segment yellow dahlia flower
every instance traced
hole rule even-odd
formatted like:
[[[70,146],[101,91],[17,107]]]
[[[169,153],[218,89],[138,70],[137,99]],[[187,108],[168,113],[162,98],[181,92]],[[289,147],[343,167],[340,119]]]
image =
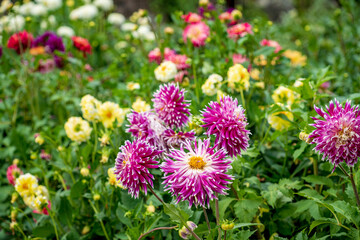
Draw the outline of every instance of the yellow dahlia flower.
[[[66,123],[65,124],[65,131],[67,135],[72,141],[81,142],[87,141],[90,137],[90,136],[92,129],[89,125],[89,123],[81,118],[82,117],[70,117]]]
[[[118,180],[117,181],[116,176],[114,172],[114,168],[109,168],[108,171],[108,178],[109,184],[114,186],[119,187],[123,189],[124,189],[124,188],[120,182],[120,180]]]
[[[148,104],[139,97],[137,97],[135,102],[132,105],[132,109],[137,112],[145,112],[150,110],[150,105]]]
[[[275,103],[280,104],[278,103],[287,105],[290,107],[295,101],[298,96],[298,94],[290,89],[283,86],[279,86],[274,92],[272,96],[272,100],[273,99]]]
[[[217,74],[211,74],[209,77],[202,86],[202,89],[203,93],[209,96],[212,96],[216,94],[218,90],[220,84],[223,79],[222,76],[221,76]]]
[[[99,120],[99,116],[98,111],[101,105],[101,102],[97,100],[97,99],[90,95],[86,95],[82,97],[81,102],[80,104],[83,116],[86,120],[91,121]]]
[[[155,78],[160,81],[163,82],[167,82],[172,79],[174,78],[177,73],[177,71],[176,64],[170,61],[164,61],[156,68],[154,72],[155,74]]]
[[[293,50],[286,50],[283,54],[286,58],[290,59],[290,61],[291,65],[296,66],[302,66],[306,65],[307,57],[301,54],[301,52]]]
[[[279,131],[287,130],[291,125],[291,122],[282,118],[281,115],[285,115],[290,121],[293,121],[294,118],[292,113],[289,111],[280,111],[282,112],[277,112],[272,114],[268,117],[268,121],[272,128]]]
[[[29,173],[25,173],[27,174],[21,175],[16,179],[15,184],[15,190],[24,198],[35,194],[36,189],[37,191],[38,185],[38,181],[36,178],[36,177]]]
[[[119,115],[121,115],[121,109],[118,104],[111,102],[108,101],[100,105],[99,112],[100,120],[103,124],[105,128],[112,128],[113,126],[114,121],[118,118]]]
[[[247,91],[248,90],[250,86],[250,81],[249,83],[250,76],[246,68],[240,64],[235,64],[234,66],[230,67],[227,74],[228,76],[228,85],[231,89],[239,91],[243,89]]]

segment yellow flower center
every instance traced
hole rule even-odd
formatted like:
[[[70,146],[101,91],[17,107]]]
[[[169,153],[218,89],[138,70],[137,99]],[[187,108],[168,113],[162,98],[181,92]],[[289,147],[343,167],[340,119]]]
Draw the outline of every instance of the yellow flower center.
[[[206,163],[203,159],[202,157],[198,156],[193,156],[189,158],[189,162],[188,163],[192,169],[198,169],[203,170],[206,165]]]
[[[111,118],[112,116],[112,112],[110,111],[109,110],[106,114],[107,119],[108,118]]]

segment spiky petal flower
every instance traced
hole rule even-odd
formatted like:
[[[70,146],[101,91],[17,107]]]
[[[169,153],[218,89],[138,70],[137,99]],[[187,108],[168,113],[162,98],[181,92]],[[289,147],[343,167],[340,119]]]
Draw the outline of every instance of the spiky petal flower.
[[[165,143],[168,147],[172,147],[177,148],[181,145],[188,140],[192,141],[195,140],[195,133],[194,131],[186,132],[180,132],[182,131],[176,132],[172,129],[167,129],[163,134],[163,138]]]
[[[166,129],[162,120],[157,117],[155,113],[151,112],[137,112],[133,111],[132,113],[128,114],[127,118],[130,123],[128,126],[127,132],[130,132],[137,139],[141,139],[146,141],[153,145],[157,146],[160,150],[163,146],[161,136]]]
[[[360,155],[360,111],[358,106],[351,106],[351,101],[347,101],[344,107],[337,101],[335,99],[335,104],[332,100],[327,108],[326,106],[327,112],[314,106],[315,111],[325,120],[323,120],[313,117],[315,123],[310,125],[316,128],[309,136],[309,139],[312,139],[311,143],[316,145],[314,149],[317,152],[323,154],[322,160],[327,159],[336,167],[339,163],[344,162],[351,167],[356,164]]]
[[[194,204],[197,206],[209,206],[209,202],[213,199],[216,199],[215,193],[226,195],[225,191],[229,189],[227,186],[234,177],[226,173],[231,167],[231,159],[226,159],[226,150],[222,148],[217,151],[214,151],[215,147],[210,147],[210,138],[203,141],[200,139],[198,142],[194,141],[194,146],[191,141],[187,141],[178,149],[172,149],[165,160],[161,165],[161,169],[165,174],[164,179],[165,190],[171,192],[176,198],[176,202],[185,201],[185,200],[189,201],[189,208]]]
[[[165,84],[161,86],[158,91],[154,93],[154,99],[152,100],[154,103],[154,108],[157,113],[162,120],[170,127],[181,127],[185,125],[189,120],[188,116],[191,114],[188,108],[191,105],[184,98],[185,90],[179,88],[179,86],[172,83],[169,84]]]
[[[210,135],[214,134],[216,137],[215,143],[221,147],[225,148],[228,152],[229,156],[233,157],[241,154],[241,150],[246,150],[249,145],[248,143],[250,131],[245,129],[248,124],[244,112],[246,111],[238,103],[237,99],[233,99],[229,96],[225,96],[220,99],[220,102],[210,102],[209,106],[203,112],[203,121],[205,124],[201,127],[208,128],[206,134],[210,136]]]
[[[158,168],[158,162],[154,159],[163,151],[156,150],[156,148],[152,146],[148,143],[142,140],[135,140],[134,142],[126,141],[124,146],[121,147],[116,159],[115,168],[114,174],[115,172],[117,179],[124,187],[128,188],[128,191],[133,197],[138,198],[140,190],[143,190],[147,195],[147,184],[150,184],[153,188],[153,182],[154,176],[150,173],[149,168]]]

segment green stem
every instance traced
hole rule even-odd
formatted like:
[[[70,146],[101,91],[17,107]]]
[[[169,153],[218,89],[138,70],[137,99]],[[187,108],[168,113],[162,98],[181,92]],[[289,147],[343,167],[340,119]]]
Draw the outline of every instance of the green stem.
[[[203,209],[204,215],[208,228],[210,234],[211,228],[210,224],[207,214],[206,209],[204,206]]]
[[[149,189],[158,200],[163,204],[164,208],[166,208],[171,212],[178,217],[179,217],[179,219],[182,223],[187,229],[194,237],[195,239],[200,240],[201,240],[193,231],[187,224],[184,219],[175,212],[170,208],[167,205],[154,191],[148,182],[148,187]]]
[[[101,226],[107,240],[111,240],[110,239],[108,235],[105,227],[102,220],[100,219],[99,219]],[[93,209],[96,215],[97,213],[98,215],[98,212],[96,208],[93,203],[89,200],[89,202]]]
[[[19,231],[23,236],[25,240],[29,239],[27,237],[18,224],[15,225]]]
[[[241,88],[240,91],[242,103],[243,108],[244,108],[245,110],[246,106],[245,103],[246,105],[243,91],[243,88]]]
[[[222,239],[221,238],[221,232],[220,223],[219,208],[218,197],[218,193],[215,193],[216,198],[215,201],[215,205],[216,219],[216,223],[218,227],[218,240]]]
[[[51,210],[47,207],[46,206],[47,211],[48,211],[51,218],[52,222],[53,223],[56,237],[57,240],[59,240],[59,238],[57,229],[55,221]]]
[[[357,204],[357,205],[360,211],[360,201],[359,196],[356,185],[354,179],[353,171],[353,167],[351,167],[350,170],[351,174],[350,172],[350,179],[352,184],[352,188],[353,188]]]
[[[97,126],[95,121],[93,121],[93,126],[95,135],[95,139],[94,148],[92,154],[92,163],[96,162],[95,161],[95,156],[97,148],[97,140],[98,142],[97,133]]]
[[[143,234],[142,233],[138,239],[139,240],[140,240],[147,235],[157,230],[171,230],[176,228],[178,226],[175,226],[171,227],[161,227],[155,228]]]
[[[261,146],[263,144],[267,137],[271,129],[271,126],[269,126],[266,132],[264,137],[263,137],[259,146]]]
[[[314,174],[316,177],[318,174],[318,163],[316,158],[314,158],[312,162],[313,162],[313,166]],[[319,186],[317,183],[315,186],[315,190],[319,192]]]
[[[193,59],[192,63],[192,67],[194,80],[195,86],[195,91],[198,104],[200,105],[199,89],[198,83],[197,80],[196,69],[195,62]],[[197,49],[193,48],[193,52],[194,60],[196,55],[196,50]]]

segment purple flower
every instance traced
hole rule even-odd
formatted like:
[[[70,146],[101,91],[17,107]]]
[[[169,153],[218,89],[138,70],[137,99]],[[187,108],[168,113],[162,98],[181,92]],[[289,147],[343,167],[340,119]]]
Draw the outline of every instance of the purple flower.
[[[189,120],[188,116],[191,114],[188,108],[189,104],[188,101],[184,100],[184,96],[185,90],[179,88],[179,86],[172,83],[166,84],[160,86],[159,90],[154,93],[154,99],[152,100],[154,103],[154,108],[157,113],[162,120],[171,128],[176,127],[181,127],[185,125]]]
[[[46,160],[50,160],[51,159],[51,155],[48,153],[44,151],[46,150],[42,149],[40,154],[40,158]]]
[[[41,35],[34,40],[34,46],[44,46],[47,50],[49,53],[53,53],[56,50],[63,52],[65,51],[65,48],[61,37],[57,36],[55,33],[51,32],[45,32],[45,33]]]
[[[314,150],[319,153],[323,154],[322,159],[328,158],[328,159],[334,166],[334,170],[339,163],[344,162],[351,167],[356,164],[360,155],[360,111],[358,106],[351,107],[351,101],[347,101],[343,108],[336,99],[334,104],[332,100],[327,108],[326,106],[327,112],[314,106],[315,111],[325,120],[322,120],[312,117],[316,122],[310,125],[316,128],[309,136],[312,144],[316,144]]]
[[[164,148],[163,147],[163,141],[161,136],[166,129],[163,122],[157,117],[155,113],[149,112],[137,112],[133,111],[132,113],[128,114],[127,118],[130,123],[128,126],[127,132],[130,132],[137,139],[145,140],[151,144],[156,146],[160,149]]]
[[[2,57],[3,51],[2,46],[0,46],[0,59]]]
[[[199,205],[204,207],[209,205],[210,200],[216,199],[215,193],[226,195],[225,191],[229,189],[227,186],[234,178],[226,173],[231,167],[231,159],[226,159],[226,150],[222,148],[214,152],[215,147],[210,147],[210,139],[206,139],[203,143],[202,140],[194,141],[194,147],[191,141],[186,141],[179,149],[172,149],[165,160],[161,165],[161,169],[165,174],[164,179],[165,190],[171,192],[173,196],[176,196],[176,202],[185,201],[185,200],[189,201],[189,208],[193,205],[197,206]]]
[[[148,143],[142,140],[135,140],[134,142],[126,141],[124,146],[120,147],[120,151],[117,155],[114,172],[116,175],[117,179],[124,187],[128,188],[128,192],[132,195],[132,197],[138,198],[140,189],[144,191],[145,195],[147,194],[147,184],[150,184],[153,188],[153,182],[154,176],[150,173],[149,168],[158,168],[158,162],[154,159],[163,151],[158,151],[152,146]]]
[[[237,99],[233,99],[228,96],[224,96],[220,101],[220,103],[216,102],[210,102],[209,106],[203,112],[203,121],[205,124],[201,127],[208,128],[206,134],[209,136],[213,134],[216,136],[215,144],[221,147],[225,148],[228,152],[229,156],[233,157],[237,155],[241,155],[241,150],[245,150],[248,148],[249,144],[248,145],[250,131],[245,129],[248,124],[244,112],[245,110],[238,103]]]
[[[163,137],[165,144],[169,147],[177,148],[181,145],[188,140],[192,141],[195,140],[195,133],[194,131],[186,132],[180,132],[182,131],[176,132],[172,129],[168,129],[163,133]]]

